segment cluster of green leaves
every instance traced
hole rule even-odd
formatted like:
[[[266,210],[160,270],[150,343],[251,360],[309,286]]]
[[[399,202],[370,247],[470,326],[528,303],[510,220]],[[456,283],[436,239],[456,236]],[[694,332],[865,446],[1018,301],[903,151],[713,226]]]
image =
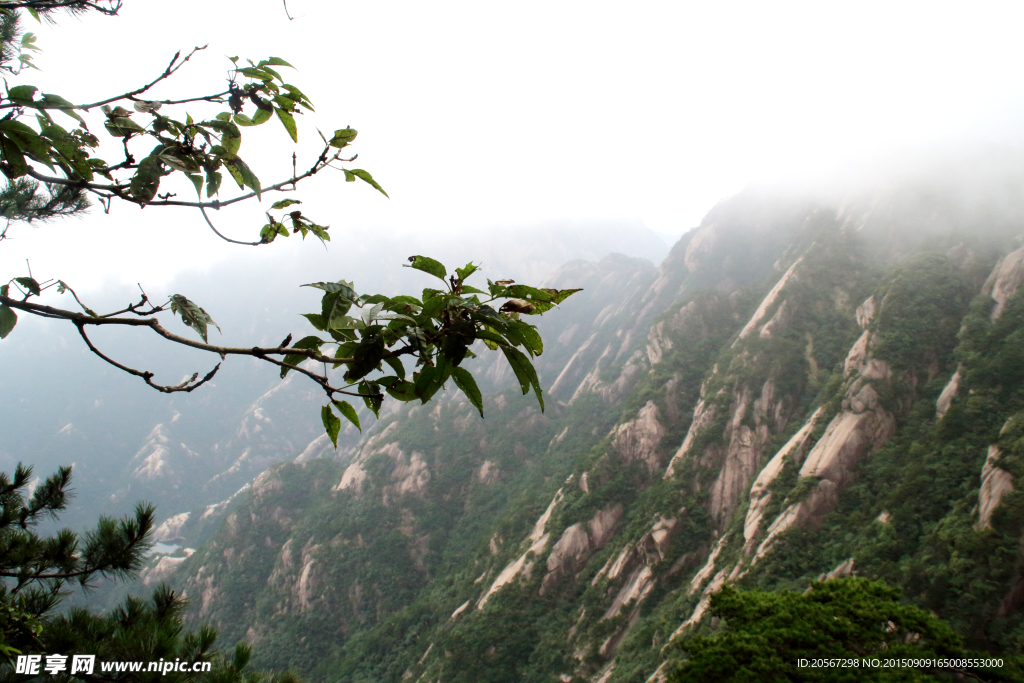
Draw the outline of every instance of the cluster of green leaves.
[[[357,295],[351,282],[320,282],[303,285],[323,290],[321,312],[304,315],[316,329],[329,335],[330,340],[313,334],[296,341],[291,348],[321,352],[325,346],[334,345],[335,368],[346,364],[344,379],[350,387],[357,387],[367,407],[377,416],[383,400],[382,389],[398,401],[427,401],[451,379],[483,416],[483,397],[472,374],[461,365],[465,359],[476,356],[471,347],[479,340],[492,350],[501,350],[514,372],[525,395],[532,388],[543,410],[544,402],[539,379],[530,358],[543,353],[543,342],[535,326],[523,321],[519,315],[539,315],[562,302],[579,289],[541,289],[508,281],[488,282],[487,292],[465,283],[479,269],[472,262],[450,274],[442,263],[422,255],[409,258],[411,267],[434,276],[444,283],[445,289],[424,288],[420,299],[411,296]],[[360,428],[355,408],[345,400],[333,400],[322,408],[322,418],[326,431],[335,443],[342,424],[338,413]],[[284,363],[292,366],[305,360],[304,354],[285,355]],[[415,369],[408,373],[401,359],[404,354],[415,358]],[[505,301],[497,309],[493,303],[500,299]],[[284,367],[282,377],[291,369]]]
[[[926,681],[951,680],[952,667],[801,667],[800,659],[839,658],[861,661],[865,658],[932,660],[938,658],[989,658],[965,650],[951,626],[924,610],[901,603],[899,589],[857,577],[815,583],[807,593],[744,591],[727,586],[712,597],[709,613],[725,621],[725,629],[709,637],[697,636],[682,643],[689,659],[668,678],[674,683],[693,681]],[[1020,680],[1020,662],[1008,661],[1001,670],[961,667],[958,673],[976,680],[995,681]]]
[[[234,56],[227,91],[176,102],[145,100],[135,95],[146,88],[88,105],[76,105],[57,94],[43,93],[33,84],[12,85],[0,100],[0,110],[9,110],[0,122],[0,171],[12,181],[27,175],[94,191],[107,200],[113,197],[143,205],[156,200],[163,179],[177,172],[186,176],[194,185],[200,204],[216,206],[225,170],[242,190],[248,189],[258,200],[265,186],[240,155],[243,128],[258,126],[276,117],[294,143],[298,141],[297,115],[314,107],[299,87],[285,81],[278,69],[292,65],[275,56],[242,67]],[[311,232],[322,240],[327,240],[327,227],[317,224],[293,209],[284,218],[291,230],[268,213],[269,224],[261,231],[261,242],[268,243],[280,235]],[[101,141],[90,129],[82,113],[101,105],[106,133],[124,141],[125,160],[116,162],[99,157],[95,151]],[[330,140],[321,134],[326,147],[311,171],[274,186],[275,190],[324,168],[333,150],[332,162],[357,136],[356,130],[347,127],[336,131]],[[177,118],[161,113],[166,104],[226,103],[229,109],[206,119],[195,120],[189,113]],[[365,169],[343,170],[347,181],[360,179],[383,193],[385,192]],[[156,143],[138,162],[129,148],[146,140]],[[67,116],[77,125],[69,130],[54,119],[54,111]],[[22,51],[35,49],[33,34],[27,33],[21,39]],[[32,166],[33,161],[60,176],[40,176]],[[189,58],[178,63],[177,58],[160,79],[168,77]],[[297,202],[293,200],[275,203],[271,209],[280,210]],[[97,175],[111,182],[96,185]],[[131,103],[133,111],[118,103]]]

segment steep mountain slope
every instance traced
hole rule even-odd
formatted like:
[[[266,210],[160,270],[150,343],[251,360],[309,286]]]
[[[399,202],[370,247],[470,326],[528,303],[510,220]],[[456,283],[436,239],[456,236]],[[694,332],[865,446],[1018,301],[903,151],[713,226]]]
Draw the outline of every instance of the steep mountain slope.
[[[567,265],[551,282],[586,287],[557,320],[544,320],[548,348],[539,365],[551,398],[545,415],[513,392],[491,394],[482,422],[464,401],[406,409],[381,422],[348,459],[286,464],[266,471],[232,509],[225,525],[174,575],[195,601],[194,619],[214,621],[230,637],[254,641],[263,665],[297,668],[315,681],[662,681],[684,654],[686,638],[716,628],[705,612],[710,595],[725,583],[769,589],[806,588],[813,579],[855,573],[901,586],[907,599],[951,621],[973,648],[1020,654],[1024,641],[1019,605],[1024,596],[1024,500],[1015,489],[1024,445],[1024,249],[1020,245],[1023,184],[1017,176],[980,192],[932,182],[855,194],[841,204],[749,190],[715,207],[699,228],[683,237],[657,271],[623,258]],[[501,368],[485,369],[500,388]]]

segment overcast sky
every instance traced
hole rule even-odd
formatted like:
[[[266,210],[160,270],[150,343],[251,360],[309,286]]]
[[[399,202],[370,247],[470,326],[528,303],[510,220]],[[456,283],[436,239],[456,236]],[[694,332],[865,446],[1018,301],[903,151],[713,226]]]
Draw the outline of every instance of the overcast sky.
[[[281,0],[177,0],[167,3],[126,0],[120,17],[63,18],[55,28],[25,24],[39,35],[38,71],[16,79],[81,103],[134,88],[158,75],[175,51],[209,43],[208,49],[153,95],[174,98],[222,89],[230,55],[284,57],[299,69],[285,75],[312,99],[318,111],[300,122],[300,166],[318,153],[313,125],[327,131],[350,124],[359,130],[357,165],[371,171],[392,195],[388,201],[363,184],[345,184],[337,174],[299,188],[311,214],[330,224],[340,256],[345,225],[375,226],[388,230],[494,229],[501,226],[594,218],[639,220],[657,232],[674,236],[695,225],[714,203],[754,181],[816,178],[858,160],[891,158],[965,139],[1017,139],[1024,123],[1022,3],[854,2],[508,2],[353,2],[334,0],[288,0],[289,22]],[[64,225],[11,229],[15,238],[0,246],[0,272],[10,277],[30,257],[35,274],[64,277],[92,288],[106,277],[162,282],[181,267],[203,266],[243,249],[218,242],[193,212],[123,206]],[[240,151],[266,185],[288,175],[290,149],[284,130],[274,120],[246,138]],[[262,222],[259,205],[215,216],[222,231],[252,239]],[[197,106],[194,116],[214,114]]]

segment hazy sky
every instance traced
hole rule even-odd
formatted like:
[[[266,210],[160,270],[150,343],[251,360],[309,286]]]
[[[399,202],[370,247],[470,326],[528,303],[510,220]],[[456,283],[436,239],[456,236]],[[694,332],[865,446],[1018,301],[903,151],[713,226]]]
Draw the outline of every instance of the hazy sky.
[[[173,4],[127,0],[120,18],[62,19],[55,28],[26,25],[40,35],[39,71],[17,79],[78,102],[132,89],[159,73],[176,50],[208,43],[210,48],[153,95],[176,98],[222,88],[230,55],[284,57],[299,69],[286,75],[317,104],[317,112],[300,122],[300,166],[318,154],[314,124],[326,132],[349,124],[359,130],[357,165],[370,170],[392,195],[390,201],[360,183],[346,185],[336,173],[299,190],[311,214],[330,224],[340,259],[346,224],[393,230],[493,229],[498,226],[572,219],[638,219],[658,233],[677,234],[695,225],[715,202],[755,180],[817,177],[853,161],[903,155],[966,138],[1016,139],[1024,120],[1022,3],[862,2],[509,2],[349,2],[341,0],[289,0],[290,22],[280,0],[176,0]],[[161,282],[181,267],[205,265],[240,250],[217,241],[193,212],[123,206],[60,226],[12,229],[15,238],[0,246],[0,271],[9,277],[29,257],[34,271],[94,286],[107,277]],[[245,139],[241,152],[266,185],[288,174],[290,150],[283,129],[273,120]],[[219,227],[237,237],[252,238],[262,223],[260,206],[216,216]],[[194,116],[214,114],[196,106]]]

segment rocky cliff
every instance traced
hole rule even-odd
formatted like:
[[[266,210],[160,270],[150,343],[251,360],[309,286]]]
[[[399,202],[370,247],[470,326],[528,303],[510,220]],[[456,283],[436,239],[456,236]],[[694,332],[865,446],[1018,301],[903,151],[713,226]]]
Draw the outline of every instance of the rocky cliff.
[[[254,642],[263,665],[298,668],[314,681],[664,681],[684,655],[687,638],[718,627],[707,613],[710,596],[724,585],[805,590],[813,580],[856,574],[903,586],[905,597],[949,620],[973,648],[1015,654],[1022,641],[1024,499],[1019,481],[1024,472],[1024,261],[1018,212],[989,211],[976,192],[959,204],[955,188],[902,187],[850,196],[843,202],[797,200],[751,189],[713,208],[701,226],[683,237],[659,268],[625,257],[567,264],[550,284],[586,288],[543,323],[547,349],[538,366],[550,396],[546,414],[503,387],[501,365],[484,366],[492,383],[483,421],[462,399],[404,409],[381,421],[345,459],[302,459],[270,469],[230,506],[222,529],[170,574],[193,599],[196,620],[212,620],[230,637]],[[1002,185],[990,203],[1024,208],[1022,192]]]

